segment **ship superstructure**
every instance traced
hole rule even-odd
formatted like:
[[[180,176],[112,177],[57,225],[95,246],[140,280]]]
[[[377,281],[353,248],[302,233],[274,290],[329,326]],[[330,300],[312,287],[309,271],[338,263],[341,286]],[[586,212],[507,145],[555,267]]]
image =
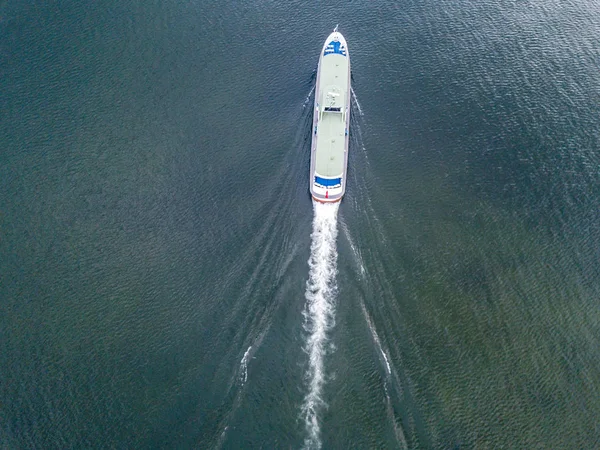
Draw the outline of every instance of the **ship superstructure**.
[[[310,192],[315,200],[323,202],[331,202],[340,201],[345,192],[348,157],[349,129],[351,92],[350,79],[350,63],[346,39],[338,32],[337,27],[326,40],[320,55],[317,73],[312,138],[310,177]]]

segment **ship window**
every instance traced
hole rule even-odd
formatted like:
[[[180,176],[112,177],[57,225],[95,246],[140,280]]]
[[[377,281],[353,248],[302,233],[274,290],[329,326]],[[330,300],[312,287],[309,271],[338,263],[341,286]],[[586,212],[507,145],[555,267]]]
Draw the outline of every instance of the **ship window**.
[[[315,176],[315,183],[327,188],[332,187],[340,186],[341,184],[342,178],[328,179],[317,176]]]
[[[325,109],[326,113],[327,111],[334,112],[339,112],[341,111],[341,107],[325,107],[324,111]]]

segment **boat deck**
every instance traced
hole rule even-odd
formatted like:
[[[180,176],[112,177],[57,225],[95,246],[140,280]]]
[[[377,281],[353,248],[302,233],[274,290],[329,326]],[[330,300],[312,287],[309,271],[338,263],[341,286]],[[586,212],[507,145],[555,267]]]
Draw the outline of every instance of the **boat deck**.
[[[329,113],[325,112],[319,124],[317,134],[316,163],[315,168],[317,173],[322,176],[329,177],[338,176],[343,173],[344,169],[345,137],[345,124],[341,113]]]
[[[328,177],[341,175],[345,169],[346,133],[346,125],[345,121],[346,107],[349,101],[346,94],[349,90],[348,67],[350,59],[340,54],[331,54],[323,57],[321,63],[320,92],[316,94],[321,98],[327,95],[328,91],[334,90],[340,95],[336,99],[336,107],[340,107],[340,112],[331,112],[323,111],[319,120],[316,138],[316,161],[315,170],[319,175]],[[322,110],[324,105],[320,105]]]

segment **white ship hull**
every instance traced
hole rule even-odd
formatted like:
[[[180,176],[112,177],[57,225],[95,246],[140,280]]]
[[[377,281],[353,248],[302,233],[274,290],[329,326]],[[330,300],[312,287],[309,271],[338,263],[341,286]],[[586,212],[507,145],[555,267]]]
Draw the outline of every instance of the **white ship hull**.
[[[344,194],[346,187],[348,155],[351,88],[350,81],[350,61],[346,41],[337,29],[328,36],[321,52],[317,71],[312,138],[310,176],[310,191],[313,198],[321,202],[333,202],[340,201]]]

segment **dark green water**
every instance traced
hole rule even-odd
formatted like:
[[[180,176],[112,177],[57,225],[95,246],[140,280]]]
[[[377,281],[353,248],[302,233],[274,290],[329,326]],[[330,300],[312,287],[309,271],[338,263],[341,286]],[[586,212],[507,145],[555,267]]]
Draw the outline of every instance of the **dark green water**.
[[[300,410],[308,389],[304,308],[313,211],[307,188],[313,74],[324,39],[337,23],[348,40],[358,104],[354,102],[348,190],[338,214],[336,324],[329,333],[323,358],[326,375],[319,418],[322,448],[599,448],[600,444],[600,7],[595,1],[410,0],[405,2],[115,2],[0,2],[0,448],[302,448],[308,433]]]

